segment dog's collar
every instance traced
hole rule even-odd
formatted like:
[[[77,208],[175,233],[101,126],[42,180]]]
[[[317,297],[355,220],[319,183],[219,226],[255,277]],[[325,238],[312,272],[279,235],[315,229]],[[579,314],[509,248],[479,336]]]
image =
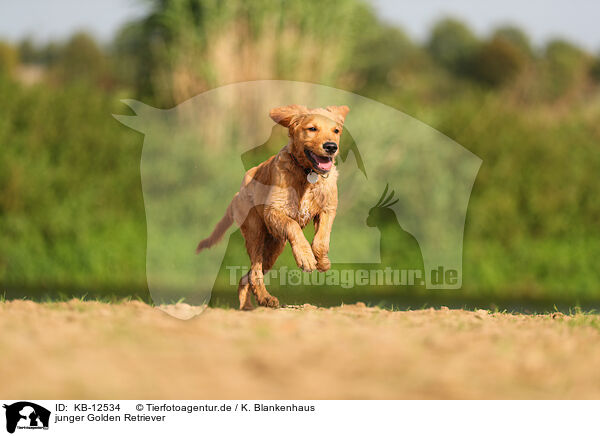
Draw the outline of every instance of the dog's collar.
[[[293,154],[294,153],[288,152],[296,164],[304,171],[305,175],[307,175],[311,172],[314,170],[311,168],[306,168],[299,163],[299,162]]]
[[[323,174],[321,174],[317,172],[312,168],[306,168],[302,165],[300,163],[292,153],[288,151],[288,152],[294,161],[304,172],[306,176],[313,172],[323,178],[326,179],[329,177],[329,173]],[[310,182],[313,183],[315,182]]]

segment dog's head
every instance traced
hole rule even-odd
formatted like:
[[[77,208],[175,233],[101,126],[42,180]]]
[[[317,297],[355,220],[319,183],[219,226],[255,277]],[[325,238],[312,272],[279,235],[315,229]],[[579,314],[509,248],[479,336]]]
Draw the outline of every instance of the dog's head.
[[[274,121],[288,128],[291,141],[291,152],[299,163],[306,168],[311,168],[322,174],[328,173],[333,166],[334,158],[338,155],[341,135],[345,118],[350,109],[346,106],[329,106],[325,108],[308,109],[307,107],[298,105],[291,105],[272,109],[269,114]]]

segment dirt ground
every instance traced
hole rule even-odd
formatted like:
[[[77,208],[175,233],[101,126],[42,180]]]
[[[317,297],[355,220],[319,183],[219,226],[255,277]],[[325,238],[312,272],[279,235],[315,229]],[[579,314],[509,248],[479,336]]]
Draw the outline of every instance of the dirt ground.
[[[394,312],[365,307],[361,304],[325,309],[311,307],[245,312],[210,308],[193,320],[181,321],[141,302],[110,304],[75,301],[39,304],[27,301],[0,302],[0,399],[141,399],[389,399],[600,398],[600,315],[518,315],[443,309]]]

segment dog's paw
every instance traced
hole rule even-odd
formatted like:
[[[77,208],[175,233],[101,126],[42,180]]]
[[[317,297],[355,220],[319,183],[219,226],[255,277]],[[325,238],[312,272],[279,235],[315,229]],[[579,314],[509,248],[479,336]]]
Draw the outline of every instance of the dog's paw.
[[[331,267],[331,263],[327,255],[317,259],[317,270],[321,272],[323,272],[328,271]]]
[[[241,304],[239,309],[243,311],[250,311],[254,309],[254,307],[250,301],[246,301],[245,303]]]
[[[277,309],[275,308],[279,308],[279,300],[275,297],[271,295],[267,295],[263,298],[258,300],[258,303],[262,306]]]
[[[296,262],[299,268],[306,272],[314,271],[317,267],[317,261],[312,251],[309,246],[309,249],[303,249],[305,250],[300,249],[292,250]]]

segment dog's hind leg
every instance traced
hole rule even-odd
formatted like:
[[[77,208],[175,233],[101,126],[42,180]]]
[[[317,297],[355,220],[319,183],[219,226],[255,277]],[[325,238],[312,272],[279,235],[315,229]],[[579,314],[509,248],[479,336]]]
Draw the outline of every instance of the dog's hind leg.
[[[277,239],[268,234],[264,242],[263,255],[263,275],[267,273],[273,266],[275,262],[285,247],[285,242]],[[254,308],[251,301],[252,289],[249,278],[249,272],[240,279],[238,290],[238,294],[240,305],[240,310],[251,310]]]
[[[251,287],[249,279],[250,272],[241,277],[238,288],[238,294],[240,305],[240,310],[251,310],[254,308],[252,304],[251,297],[252,292],[251,291]]]
[[[267,290],[264,284],[262,253],[252,258],[252,264],[249,277],[251,285],[251,288],[259,305],[267,307],[277,308],[279,307],[279,303],[278,299],[270,294]]]
[[[270,294],[267,290],[264,284],[262,249],[260,253],[254,253],[251,256],[251,269],[249,273],[249,278],[252,290],[259,305],[267,307],[277,308],[279,307],[279,303],[278,299]]]
[[[259,305],[269,307],[275,308],[279,307],[279,302],[277,298],[269,294],[264,284],[263,264],[264,262],[263,254],[268,233],[266,228],[255,210],[251,210],[247,218],[241,228],[242,233],[246,241],[246,246],[251,262],[251,268],[249,274],[249,280],[251,289],[254,294]]]

